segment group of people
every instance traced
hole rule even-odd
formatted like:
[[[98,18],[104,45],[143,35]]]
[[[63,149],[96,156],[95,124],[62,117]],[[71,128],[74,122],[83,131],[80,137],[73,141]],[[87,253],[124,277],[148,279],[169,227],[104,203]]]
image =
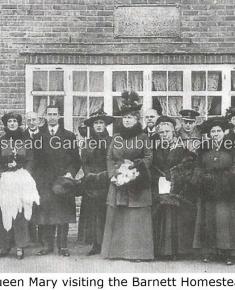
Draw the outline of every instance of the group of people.
[[[106,259],[125,259],[133,261],[146,261],[156,259],[173,259],[201,256],[203,262],[207,262],[211,259],[221,259],[228,265],[232,265],[232,257],[235,246],[235,172],[234,168],[235,160],[235,108],[230,108],[224,117],[212,117],[197,125],[198,112],[193,110],[180,110],[182,124],[178,126],[175,119],[162,115],[161,108],[147,110],[144,115],[146,127],[142,128],[140,112],[141,106],[138,95],[134,92],[123,92],[117,131],[111,138],[106,127],[115,122],[115,118],[106,114],[101,108],[90,116],[79,129],[84,135],[88,132],[90,138],[85,138],[83,147],[79,148],[75,135],[63,127],[59,120],[59,112],[57,106],[47,106],[46,122],[42,127],[38,127],[38,117],[36,113],[31,112],[26,115],[27,130],[21,131],[22,117],[14,113],[6,113],[2,119],[4,125],[5,135],[1,137],[0,166],[1,170],[0,187],[0,206],[1,210],[0,231],[0,256],[6,256],[15,244],[17,259],[24,258],[24,249],[30,238],[29,232],[36,224],[42,246],[37,255],[46,255],[54,251],[55,234],[59,254],[66,257],[70,255],[67,243],[69,224],[76,221],[75,195],[79,192],[82,197],[78,228],[78,241],[92,245],[88,255],[100,254]],[[84,176],[78,180],[74,177],[82,167]],[[21,140],[25,146],[17,147],[17,140]],[[34,147],[28,148],[29,140],[33,141]],[[36,142],[41,142],[41,146],[36,146]]]

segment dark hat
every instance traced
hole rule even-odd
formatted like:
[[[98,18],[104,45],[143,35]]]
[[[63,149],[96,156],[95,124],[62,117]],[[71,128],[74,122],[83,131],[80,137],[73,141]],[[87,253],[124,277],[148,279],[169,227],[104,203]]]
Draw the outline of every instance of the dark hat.
[[[74,179],[62,176],[59,176],[55,181],[52,187],[52,191],[53,191],[55,195],[60,196],[73,195],[76,193],[77,185],[77,180],[74,180]]]
[[[226,119],[231,120],[232,117],[235,116],[235,107],[231,107],[226,110],[226,116],[225,114]]]
[[[142,104],[139,103],[139,97],[137,93],[133,91],[129,92],[128,91],[124,91],[122,94],[122,103],[120,111],[121,111],[121,115],[123,115],[138,111],[141,109],[142,105]]]
[[[203,122],[199,127],[201,131],[202,134],[209,133],[210,133],[210,131],[213,127],[217,126],[221,127],[221,128],[224,132],[225,130],[230,128],[231,126],[228,121],[225,117],[213,117]]]
[[[100,109],[90,115],[90,119],[89,117],[88,119],[84,121],[84,124],[87,126],[92,127],[94,122],[98,120],[102,120],[104,121],[106,125],[108,125],[112,123],[114,119],[114,117],[106,115],[108,114],[104,112],[103,107],[103,105]]]
[[[1,117],[3,123],[5,127],[7,127],[7,123],[9,119],[16,119],[20,127],[22,124],[22,116],[19,114],[15,112],[8,112],[10,113],[5,113],[2,118]]]
[[[172,123],[174,127],[176,126],[176,122],[173,118],[163,115],[164,116],[160,116],[157,120],[155,125],[158,126],[156,125],[160,125],[159,124],[164,122],[165,123]]]
[[[182,117],[183,120],[195,121],[197,116],[201,115],[197,112],[197,111],[189,109],[183,109],[185,110],[181,110],[179,113]]]

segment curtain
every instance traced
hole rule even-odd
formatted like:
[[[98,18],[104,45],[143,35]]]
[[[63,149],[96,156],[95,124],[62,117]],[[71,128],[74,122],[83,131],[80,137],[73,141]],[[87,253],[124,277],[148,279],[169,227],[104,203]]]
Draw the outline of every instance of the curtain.
[[[33,101],[33,111],[38,113],[41,117],[42,116],[46,113],[47,103],[47,97],[45,96],[34,96]]]
[[[59,110],[59,113],[62,117],[64,113],[64,96],[50,96],[50,105],[53,105],[58,106]]]
[[[62,71],[50,71],[49,74],[49,90],[52,91],[63,91],[64,89],[64,72]]]
[[[166,82],[167,84],[167,78],[166,71],[155,71],[153,72],[152,73],[152,91],[166,91],[167,89]]]
[[[73,74],[73,91],[81,91],[79,92],[87,91],[87,72],[85,71],[74,71]]]
[[[193,71],[195,72],[192,72],[192,90],[195,91],[202,91],[206,90],[206,75],[205,71],[201,71],[197,72]]]
[[[141,71],[129,71],[128,78],[128,89],[130,90],[139,91],[143,91],[143,72]]]
[[[235,91],[235,71],[232,71],[231,74],[231,90],[234,91]]]
[[[181,96],[169,96],[168,99],[168,115],[173,116],[179,116],[179,111],[182,109],[183,105],[182,107],[183,103],[183,100]]]
[[[92,71],[94,72],[89,72],[89,91],[92,92],[103,92],[104,90],[104,72],[101,71],[97,72],[96,72]]]
[[[33,90],[36,91],[47,91],[48,89],[47,84],[48,72],[46,71],[33,71]]]
[[[165,115],[167,114],[167,97],[165,96],[153,96],[152,99],[152,107],[159,112],[162,108],[162,114]]]
[[[125,90],[127,90],[127,72],[123,71],[115,71],[117,72],[113,72],[112,79],[112,91],[117,92],[121,92]]]
[[[91,114],[95,112],[103,106],[104,102],[104,98],[102,97],[89,97],[89,114]]]
[[[192,96],[192,109],[199,112],[201,116],[205,116],[206,114],[206,101],[205,96]]]
[[[221,113],[221,96],[208,96],[208,113],[209,117],[211,115],[220,115]]]
[[[183,72],[179,71],[171,71],[173,72],[168,72],[168,90],[171,91],[183,91]]]
[[[84,96],[78,97],[79,96],[74,96],[73,99],[73,115],[76,116],[87,116],[87,98],[86,96],[82,97]]]
[[[222,88],[222,77],[221,72],[215,72],[209,71],[208,74],[208,90],[211,91],[220,91]]]

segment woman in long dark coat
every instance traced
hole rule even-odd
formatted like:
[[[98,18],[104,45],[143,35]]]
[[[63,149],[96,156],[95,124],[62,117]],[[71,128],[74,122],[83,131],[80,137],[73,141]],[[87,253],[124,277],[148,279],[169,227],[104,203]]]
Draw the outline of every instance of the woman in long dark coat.
[[[124,103],[121,108],[122,118],[122,124],[119,129],[119,133],[114,135],[107,155],[108,173],[111,180],[107,200],[107,212],[105,229],[101,253],[104,258],[118,258],[132,260],[149,260],[153,259],[153,243],[151,214],[152,198],[151,193],[150,170],[149,170],[152,160],[152,152],[149,139],[143,132],[141,125],[139,121],[140,115],[139,111],[142,106],[137,103],[138,95],[133,92],[132,93],[123,95]],[[136,169],[140,175],[133,180],[128,177],[119,180],[124,182],[118,182],[119,176],[117,175],[125,176],[125,172],[128,176],[128,170],[120,174],[120,171],[124,163],[132,164],[131,168]]]
[[[36,183],[30,174],[32,171],[33,159],[32,150],[28,149],[32,144],[27,145],[24,136],[23,130],[19,127],[22,122],[22,117],[18,114],[11,112],[3,116],[2,119],[4,125],[5,135],[1,137],[0,141],[1,145],[0,158],[0,167],[1,171],[0,186],[0,205],[1,209],[0,232],[0,256],[6,256],[10,251],[13,246],[16,246],[16,253],[17,259],[23,259],[24,255],[24,249],[27,245],[29,241],[28,221],[30,220],[32,212],[32,207],[34,202],[39,203],[39,196],[36,187]]]
[[[81,154],[82,162],[82,166],[84,173],[84,194],[82,198],[79,222],[78,240],[92,245],[92,248],[87,255],[92,255],[100,253],[104,230],[106,213],[106,201],[108,189],[107,164],[106,156],[108,147],[111,141],[111,138],[108,133],[106,126],[113,122],[113,117],[109,116],[101,109],[90,115],[92,116],[83,123],[90,128],[90,138],[86,141],[86,145],[84,149],[83,148]]]
[[[168,193],[160,188],[155,190],[160,192],[158,199],[158,207],[155,202],[155,207],[157,206],[156,213],[154,216],[154,236],[155,256],[174,259],[180,256],[185,255],[192,254],[193,233],[195,218],[194,198],[190,184],[190,179],[193,173],[193,164],[196,156],[185,147],[185,148],[178,143],[175,137],[175,122],[172,118],[165,116],[161,116],[156,123],[158,133],[161,139],[154,153],[152,166],[154,174],[153,176],[157,181],[161,178],[165,180],[164,183],[171,182]]]
[[[198,163],[198,177],[195,181],[195,184],[200,184],[200,193],[197,204],[197,214],[193,247],[200,249],[203,256],[203,261],[207,263],[211,255],[215,255],[221,254],[227,265],[232,265],[231,255],[231,251],[235,249],[235,195],[234,191],[235,185],[234,178],[235,178],[233,166],[234,162],[234,144],[230,144],[230,139],[227,143],[225,132],[229,126],[227,120],[222,117],[216,117],[205,122],[202,126],[203,130],[208,134],[210,138],[209,142],[205,143],[199,152]]]

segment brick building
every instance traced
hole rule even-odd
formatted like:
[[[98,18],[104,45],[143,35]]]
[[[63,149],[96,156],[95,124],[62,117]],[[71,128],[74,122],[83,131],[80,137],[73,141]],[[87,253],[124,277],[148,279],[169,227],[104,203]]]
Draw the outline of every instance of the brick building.
[[[79,124],[93,111],[103,103],[106,111],[111,114],[118,115],[120,94],[125,89],[137,91],[143,100],[143,110],[154,105],[162,105],[163,113],[176,117],[181,108],[193,108],[199,111],[203,117],[223,114],[231,104],[235,105],[235,0],[36,0],[0,0],[0,116],[6,110],[16,110],[24,114],[27,111],[35,110],[44,113],[46,105],[51,101],[59,104],[65,127],[76,132]]]
[[[160,103],[165,113],[176,117],[181,108],[195,108],[204,116],[222,114],[231,103],[235,105],[235,0],[66,0],[0,0],[0,29],[1,34],[0,65],[0,115],[5,110],[17,110],[22,113],[33,109],[43,113],[48,102],[53,100],[60,105],[66,127],[76,132],[78,124],[103,102],[106,112],[117,115],[120,93],[125,89],[135,89],[143,99],[143,110],[151,105]]]

